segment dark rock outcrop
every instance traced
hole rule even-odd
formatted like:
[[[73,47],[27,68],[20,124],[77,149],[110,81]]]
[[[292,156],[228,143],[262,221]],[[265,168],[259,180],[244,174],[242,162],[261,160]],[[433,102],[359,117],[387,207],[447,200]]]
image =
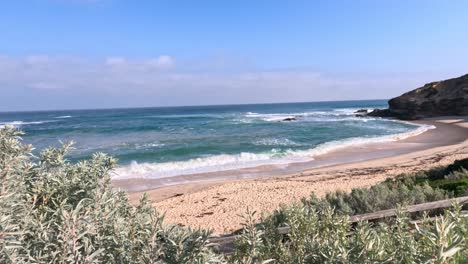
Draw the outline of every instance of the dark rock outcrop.
[[[360,109],[354,112],[355,113],[367,113],[368,111],[368,109]]]
[[[365,116],[383,117],[394,117],[394,114],[389,110],[391,109],[374,109],[374,110],[366,115]]]
[[[390,108],[382,110],[377,109],[368,114],[368,116],[395,117],[400,119],[411,120],[430,117],[445,116],[459,116],[468,115],[468,74],[461,77],[430,83],[388,101]]]
[[[354,113],[356,117],[362,117],[367,116],[368,112],[368,110],[366,109],[360,109],[354,112]]]
[[[294,117],[288,117],[286,118],[285,118],[281,121],[294,121],[298,120]]]

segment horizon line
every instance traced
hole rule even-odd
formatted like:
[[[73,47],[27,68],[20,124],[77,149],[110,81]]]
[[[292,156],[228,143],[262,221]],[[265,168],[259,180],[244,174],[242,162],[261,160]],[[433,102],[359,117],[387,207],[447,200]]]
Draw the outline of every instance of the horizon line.
[[[285,102],[258,103],[241,103],[219,104],[209,104],[203,105],[205,104],[195,105],[181,105],[159,106],[147,106],[125,107],[115,107],[109,108],[105,107],[101,108],[84,108],[62,109],[54,109],[32,110],[10,111],[0,111],[0,114],[9,113],[19,113],[42,112],[67,111],[81,111],[90,110],[88,111],[96,110],[100,111],[101,110],[114,110],[137,109],[162,108],[173,108],[196,107],[202,107],[225,106],[234,106],[257,105],[268,105],[291,104],[318,103],[335,102],[347,102],[370,101],[385,100],[389,100],[388,98],[384,99],[380,98],[381,99],[364,99],[342,100],[329,100],[307,101]]]

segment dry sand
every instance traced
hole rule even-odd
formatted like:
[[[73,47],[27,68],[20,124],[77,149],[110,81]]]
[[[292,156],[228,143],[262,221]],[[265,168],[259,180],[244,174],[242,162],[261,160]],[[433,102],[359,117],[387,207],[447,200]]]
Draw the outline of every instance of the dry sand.
[[[437,128],[417,136],[396,142],[376,144],[369,144],[364,146],[344,149],[318,157],[317,164],[335,164],[317,168],[305,169],[301,172],[282,176],[235,180],[213,178],[209,175],[203,180],[203,175],[195,178],[198,182],[186,184],[168,186],[147,191],[156,208],[165,213],[167,222],[187,226],[211,229],[217,234],[226,234],[238,229],[242,220],[239,215],[244,214],[248,208],[261,213],[270,213],[284,204],[291,204],[314,193],[319,196],[337,190],[349,191],[354,188],[371,186],[386,179],[403,173],[407,173],[447,164],[459,159],[468,157],[468,118],[449,118],[426,119],[418,123],[434,124]],[[151,180],[136,179],[113,182],[116,186],[123,187],[134,185],[148,184],[152,186]],[[142,192],[132,192],[129,197],[133,202],[137,201]],[[303,168],[311,164],[303,164],[296,168]]]

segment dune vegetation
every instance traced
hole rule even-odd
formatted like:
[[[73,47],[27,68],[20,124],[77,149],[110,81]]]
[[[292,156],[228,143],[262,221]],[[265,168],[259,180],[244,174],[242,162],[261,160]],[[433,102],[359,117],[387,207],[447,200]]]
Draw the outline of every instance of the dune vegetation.
[[[448,166],[420,172],[410,175],[401,175],[371,187],[354,189],[349,193],[338,191],[319,198],[314,195],[298,204],[285,206],[272,214],[262,218],[259,225],[251,214],[246,217],[243,233],[237,242],[236,261],[243,263],[256,263],[272,259],[277,263],[468,263],[468,219],[462,215],[462,206],[455,204],[453,210],[442,212],[436,211],[410,215],[404,212],[404,206],[462,196],[468,194],[468,187],[465,182],[468,178],[468,159],[456,161]],[[348,216],[395,208],[399,209],[396,217],[379,223],[371,223],[361,222],[356,225],[350,222]],[[278,227],[290,227],[288,236],[279,235]],[[416,218],[422,221],[418,226],[410,221]],[[431,214],[441,214],[438,218],[430,218]]]
[[[421,171],[414,174],[404,174],[368,188],[361,188],[353,189],[350,193],[339,191],[332,193],[328,193],[324,198],[320,199],[313,195],[308,199],[303,199],[302,203],[306,206],[316,208],[331,207],[335,209],[335,213],[350,215],[362,214],[382,210],[394,208],[397,205],[409,205],[434,201],[468,195],[468,159],[456,161],[449,166],[436,168],[426,171]]]
[[[453,208],[434,219],[429,219],[427,215],[420,216],[423,221],[416,227],[410,222],[411,217],[400,210],[396,218],[375,224],[364,222],[355,225],[348,220],[350,215],[447,198],[467,194],[467,160],[457,162],[450,166],[412,175],[404,175],[367,189],[357,189],[349,193],[337,192],[320,199],[313,196],[297,204],[286,206],[256,222],[255,212],[247,212],[244,227],[235,243],[236,247],[233,254],[226,256],[217,251],[209,241],[210,231],[182,227],[164,223],[164,215],[157,211],[144,195],[137,206],[130,205],[126,193],[112,188],[110,174],[116,163],[115,159],[99,152],[88,160],[73,163],[67,160],[66,155],[72,145],[66,144],[59,148],[48,148],[34,156],[32,146],[21,143],[22,132],[12,127],[4,127],[0,132],[0,263],[464,263],[468,262],[468,221],[462,214],[462,207],[455,204]],[[290,232],[286,236],[278,234],[277,227],[290,226]]]

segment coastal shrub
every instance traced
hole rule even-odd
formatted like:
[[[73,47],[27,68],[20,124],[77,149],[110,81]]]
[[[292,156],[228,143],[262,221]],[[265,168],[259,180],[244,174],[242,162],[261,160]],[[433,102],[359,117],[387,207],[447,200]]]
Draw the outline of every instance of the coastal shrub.
[[[468,263],[468,219],[461,215],[461,206],[455,205],[455,210],[449,211],[434,220],[424,217],[422,224],[415,225],[410,223],[410,219],[401,209],[397,213],[397,217],[390,223],[371,224],[364,221],[355,225],[350,222],[348,216],[336,214],[332,208],[326,207],[316,210],[303,204],[298,204],[281,210],[281,217],[270,217],[263,219],[261,225],[246,221],[242,234],[236,242],[237,249],[229,261],[236,263],[378,263]],[[291,228],[288,234],[283,236],[279,233],[277,228],[285,226]]]
[[[193,230],[163,224],[163,216],[158,214],[145,195],[137,206],[130,205],[125,193],[112,189],[109,174],[115,163],[114,159],[101,153],[95,154],[91,159],[73,164],[68,161],[65,156],[72,144],[66,144],[59,148],[46,148],[37,157],[31,154],[32,146],[21,144],[21,132],[10,127],[0,129],[0,263],[218,263],[224,261],[221,256],[215,254],[207,247],[209,232],[202,230]]]
[[[324,198],[319,198],[312,194],[310,198],[301,200],[303,204],[312,208],[317,208],[330,207],[334,208],[336,213],[351,215],[367,213],[382,210],[394,208],[396,204],[405,205],[409,205],[434,201],[461,196],[468,195],[468,169],[464,166],[468,166],[468,159],[454,161],[454,163],[445,167],[441,167],[425,171],[421,171],[414,174],[409,174],[401,175],[393,179],[389,179],[381,183],[368,188],[357,188],[349,192],[338,191],[326,194]]]
[[[468,195],[468,170],[463,167],[455,171],[451,171],[446,175],[442,178],[428,180],[427,183],[433,187],[445,190],[451,193],[455,196],[463,196]]]
[[[428,183],[419,184],[415,184],[414,179],[409,178],[404,180],[390,180],[376,185],[369,188],[360,188],[354,189],[349,193],[341,191],[326,194],[325,198],[317,198],[313,193],[309,199],[303,199],[304,205],[314,208],[329,207],[335,208],[335,212],[342,214],[351,215],[367,213],[382,210],[394,208],[397,204],[408,205],[421,203],[445,199],[451,196],[447,191],[440,189],[431,187]]]
[[[291,206],[285,206],[261,220],[260,224],[247,221],[243,229],[243,233],[237,242],[238,249],[232,258],[236,261],[246,263],[259,263],[273,260],[277,263],[468,263],[468,219],[461,215],[462,206],[455,205],[455,211],[445,211],[444,215],[430,222],[427,214],[423,215],[424,220],[421,225],[415,226],[410,223],[411,216],[399,210],[396,218],[375,224],[361,222],[354,226],[349,220],[349,215],[361,214],[403,206],[439,200],[467,194],[468,170],[467,172],[468,159],[457,161],[450,165],[412,174],[399,176],[368,188],[353,189],[350,193],[340,191],[329,193],[324,198],[318,198],[314,194],[308,199],[303,199],[301,203]],[[285,237],[277,232],[279,227],[289,227],[290,231]],[[256,262],[252,262],[247,252],[255,252]]]

